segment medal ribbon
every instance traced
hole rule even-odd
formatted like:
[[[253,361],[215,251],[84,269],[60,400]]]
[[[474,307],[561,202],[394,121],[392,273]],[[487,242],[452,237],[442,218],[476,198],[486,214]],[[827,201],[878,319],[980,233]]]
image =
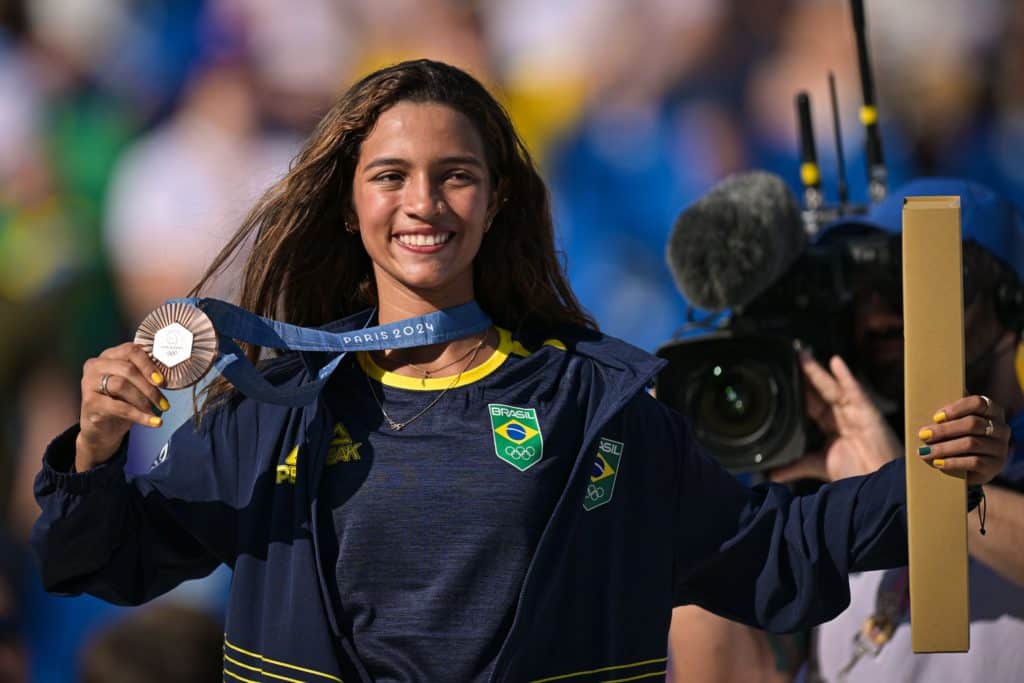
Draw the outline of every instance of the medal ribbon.
[[[300,407],[314,401],[347,352],[405,348],[438,344],[480,333],[491,326],[491,320],[474,301],[428,314],[383,325],[368,326],[376,313],[370,312],[363,328],[344,332],[332,332],[321,329],[301,327],[263,317],[224,301],[210,298],[173,299],[167,303],[186,303],[200,308],[210,319],[218,333],[219,347],[214,367],[244,395],[255,400],[290,407]],[[255,368],[235,341],[236,339],[254,345],[282,350],[324,352],[338,354],[318,371],[316,379],[294,387],[284,388],[273,385]]]

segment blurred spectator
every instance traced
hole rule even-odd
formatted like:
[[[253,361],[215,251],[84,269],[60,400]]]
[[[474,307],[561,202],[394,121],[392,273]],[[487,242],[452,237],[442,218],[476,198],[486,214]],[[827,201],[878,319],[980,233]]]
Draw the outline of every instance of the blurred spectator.
[[[673,286],[664,262],[665,240],[680,208],[703,192],[718,178],[747,164],[737,123],[720,99],[685,89],[696,65],[706,63],[715,48],[714,39],[722,24],[714,5],[697,2],[687,12],[667,3],[611,3],[602,17],[607,24],[590,28],[596,32],[586,58],[590,65],[587,110],[548,152],[546,165],[554,199],[555,214],[574,289],[582,304],[595,315],[604,330],[650,350],[658,346],[685,320],[685,304]],[[626,59],[608,55],[644,54],[648,59],[641,69]],[[686,50],[655,50],[655,44],[686,45]]]
[[[113,267],[118,293],[123,304],[126,320],[132,330],[151,310],[168,298],[185,296],[246,214],[254,200],[284,171],[296,147],[293,138],[267,134],[262,128],[248,70],[240,62],[210,64],[195,75],[175,116],[136,142],[120,159],[111,186],[104,239]],[[192,414],[192,390],[167,391],[171,410],[164,414],[164,425],[159,429],[133,429],[130,445],[128,472],[147,470],[172,432]],[[228,268],[212,295],[230,300],[236,292],[236,271]]]
[[[350,16],[360,29],[359,60],[353,76],[358,76],[383,66],[414,57],[428,57],[456,65],[487,81],[492,80],[487,47],[483,40],[474,4],[453,0],[352,0],[346,4],[351,10]],[[403,21],[395,21],[395,16],[401,16]]]
[[[978,110],[988,106],[984,100],[990,79],[988,63],[1008,17],[1017,3],[1004,0],[937,0],[928,13],[917,12],[900,0],[883,0],[866,3],[871,14],[870,29],[879,79],[880,101],[885,103],[885,117],[900,121],[902,133],[907,139],[917,175],[943,174],[942,155],[959,147]],[[957,16],[970,18],[966,20],[954,20]]]
[[[951,173],[976,178],[995,188],[1019,205],[1024,205],[1024,167],[1018,162],[1024,153],[1024,90],[1020,87],[1024,74],[1024,4],[1012,3],[1002,27],[1001,40],[989,47],[980,86],[984,89],[980,105],[974,112],[970,125],[935,154],[941,155],[940,162]]]
[[[13,126],[0,135],[6,156],[0,175],[0,315],[6,333],[0,345],[0,386],[13,397],[11,410],[0,426],[5,437],[0,443],[14,483],[11,499],[2,499],[16,538],[23,540],[37,509],[29,494],[40,448],[53,420],[74,419],[77,412],[77,370],[93,348],[115,340],[117,313],[99,239],[100,216],[110,169],[134,127],[119,103],[98,93],[80,69],[40,37],[31,36],[23,42],[6,43],[0,63],[0,88],[12,88],[0,116]]]
[[[81,683],[202,683],[222,680],[223,626],[207,613],[197,609],[158,602],[139,609],[115,621],[90,637],[83,647],[79,659],[79,679]]]
[[[170,119],[134,143],[120,159],[114,171],[107,207],[107,218],[103,239],[115,272],[115,279],[129,325],[133,326],[155,306],[171,296],[183,296],[198,279],[257,198],[283,172],[296,149],[296,140],[263,132],[249,72],[243,63],[228,62],[208,65],[196,72],[179,107]],[[227,298],[232,296],[235,284],[229,273],[216,295]]]

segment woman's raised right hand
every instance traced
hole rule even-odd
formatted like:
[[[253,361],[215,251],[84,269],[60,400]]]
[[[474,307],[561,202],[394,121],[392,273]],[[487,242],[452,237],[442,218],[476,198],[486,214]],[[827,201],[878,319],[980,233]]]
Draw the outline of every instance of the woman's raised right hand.
[[[164,384],[164,379],[153,361],[140,345],[126,343],[105,350],[98,357],[87,360],[84,365],[81,385],[82,397],[79,434],[76,441],[75,471],[83,472],[111,458],[117,451],[125,435],[133,423],[155,428],[162,425],[162,418],[154,414],[153,409],[163,412],[169,408],[169,403],[158,387]]]

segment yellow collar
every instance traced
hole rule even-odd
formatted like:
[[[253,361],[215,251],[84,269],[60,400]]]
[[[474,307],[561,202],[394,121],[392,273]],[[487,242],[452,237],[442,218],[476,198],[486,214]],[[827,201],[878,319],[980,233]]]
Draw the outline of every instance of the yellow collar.
[[[497,370],[515,348],[510,332],[497,326],[499,337],[498,347],[484,363],[463,373],[454,385],[452,376],[443,377],[419,378],[403,375],[385,370],[376,364],[368,352],[357,352],[357,360],[360,366],[368,376],[384,385],[413,391],[436,391],[468,385],[480,380]]]

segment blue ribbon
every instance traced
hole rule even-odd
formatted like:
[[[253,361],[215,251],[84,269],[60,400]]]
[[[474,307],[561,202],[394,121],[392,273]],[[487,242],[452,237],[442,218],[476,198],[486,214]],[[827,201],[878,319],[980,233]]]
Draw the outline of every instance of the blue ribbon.
[[[348,332],[335,332],[292,325],[256,315],[235,305],[213,298],[173,299],[167,303],[185,303],[199,307],[210,319],[218,333],[219,347],[214,367],[240,391],[249,398],[273,404],[291,407],[306,405],[314,401],[347,352],[416,347],[448,342],[482,332],[492,325],[490,318],[473,302],[384,325],[370,326]],[[253,345],[283,350],[324,352],[338,354],[319,370],[316,379],[290,388],[277,387],[267,381],[248,359],[235,341],[236,339]],[[367,319],[367,326],[373,317],[372,313]]]

